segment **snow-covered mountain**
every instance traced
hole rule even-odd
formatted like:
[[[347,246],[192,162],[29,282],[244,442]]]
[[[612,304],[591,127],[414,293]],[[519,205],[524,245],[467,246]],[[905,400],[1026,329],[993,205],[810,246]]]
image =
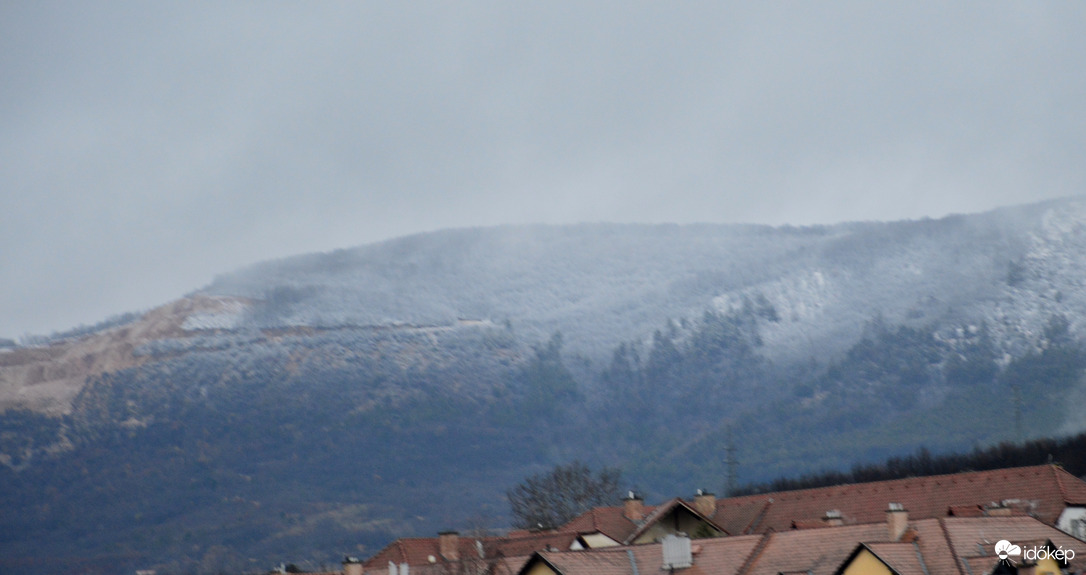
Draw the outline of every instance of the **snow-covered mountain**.
[[[620,341],[648,337],[669,320],[696,317],[709,307],[725,311],[750,300],[769,301],[781,319],[763,332],[769,357],[787,359],[838,353],[853,343],[865,323],[878,314],[893,323],[944,325],[986,321],[1007,346],[1018,349],[1035,342],[1040,329],[1052,314],[1066,314],[1076,335],[1082,331],[1086,305],[1086,200],[1078,198],[966,216],[888,223],[862,223],[803,228],[720,225],[633,225],[595,224],[451,230],[402,238],[368,246],[263,263],[217,278],[202,294],[245,298],[258,303],[246,314],[230,311],[228,326],[450,325],[462,319],[508,322],[537,340],[561,330],[569,346],[594,358],[606,357]]]
[[[0,508],[13,510],[0,519],[0,571],[16,565],[3,556],[42,566],[32,572],[66,571],[89,555],[183,571],[211,553],[235,567],[247,557],[327,560],[372,549],[393,537],[463,525],[476,512],[503,521],[503,489],[546,465],[577,459],[622,467],[637,487],[664,497],[720,483],[724,448],[738,442],[744,482],[849,465],[928,446],[938,451],[1081,429],[1086,395],[1086,197],[931,220],[810,227],[591,224],[450,230],[264,263],[221,276],[205,288],[157,309],[0,349]]]

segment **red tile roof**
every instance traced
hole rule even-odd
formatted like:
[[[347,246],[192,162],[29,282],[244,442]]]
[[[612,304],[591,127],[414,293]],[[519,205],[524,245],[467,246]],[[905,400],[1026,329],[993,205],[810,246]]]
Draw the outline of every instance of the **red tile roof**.
[[[571,531],[583,534],[601,533],[621,544],[630,544],[659,521],[674,512],[685,511],[727,534],[732,533],[716,520],[703,516],[692,503],[685,501],[680,498],[674,498],[658,506],[645,506],[643,520],[634,521],[626,517],[624,507],[600,507],[587,511],[559,528],[562,531]],[[721,515],[717,512],[714,517]]]
[[[459,560],[492,563],[499,559],[508,559],[519,558],[521,561],[512,561],[516,568],[534,552],[548,549],[567,550],[578,537],[578,533],[568,532],[547,531],[536,533],[518,532],[518,537],[481,537],[459,536],[457,542]],[[439,537],[431,538],[401,538],[388,545],[364,563],[364,572],[368,573],[381,571],[387,573],[388,562],[398,564],[406,563],[412,567],[444,566],[458,562],[449,560],[441,555]],[[480,558],[480,547],[483,553]]]
[[[594,575],[644,575],[668,571],[663,568],[662,545],[657,544],[638,545],[566,552],[540,552],[537,560],[543,561],[560,572],[571,574],[590,573]],[[755,535],[695,540],[692,545],[693,566],[674,570],[674,574],[691,575],[738,575],[741,566],[763,537]]]
[[[712,517],[714,521],[723,526],[728,533],[735,534],[754,533],[756,525],[760,523],[764,515],[773,503],[773,498],[768,495],[756,495],[747,497],[718,499],[716,503],[716,511]]]
[[[561,527],[561,531],[571,531],[583,534],[594,533],[601,533],[620,543],[624,541],[639,528],[639,523],[625,517],[624,506],[616,507],[600,507],[587,511]],[[655,506],[644,506],[644,512],[646,516],[651,515],[656,508]]]
[[[572,574],[590,573],[596,575],[630,575],[634,572],[630,557],[627,552],[628,548],[597,549],[592,553],[580,552],[556,553],[548,552],[540,552],[526,563],[526,567],[536,561],[542,561],[559,573]],[[613,549],[617,552],[610,552]]]
[[[688,568],[675,570],[675,574],[696,575],[712,573],[718,575],[835,575],[845,566],[847,561],[862,549],[868,549],[900,575],[986,575],[995,564],[994,543],[1005,538],[1025,548],[1051,540],[1053,547],[1075,550],[1075,560],[1071,562],[1071,572],[1080,572],[1086,565],[1086,544],[1033,517],[954,517],[910,521],[910,528],[901,541],[889,541],[890,532],[885,522],[710,539],[692,540],[694,564]],[[522,574],[533,561],[543,561],[565,575],[595,574],[606,575],[643,575],[662,572],[662,544],[646,544],[567,552],[540,552],[521,569]]]
[[[913,518],[945,517],[951,509],[964,509],[968,506],[983,506],[1010,500],[1045,522],[1054,524],[1067,505],[1086,505],[1086,484],[1055,465],[1038,466],[912,478],[763,494],[718,500],[714,520],[731,533],[761,533],[791,529],[794,520],[801,523],[821,519],[829,509],[839,510],[846,524],[858,524],[882,521],[889,502],[901,503]]]
[[[966,560],[971,567],[978,558],[994,557],[994,546],[997,541],[1005,539],[1025,547],[1031,547],[1041,542],[1050,540],[1054,546],[1075,550],[1075,558],[1071,563],[1073,572],[1086,568],[1086,542],[1071,536],[1049,525],[1044,524],[1030,517],[1013,517],[957,518],[946,518],[941,520],[950,543],[964,570]]]
[[[548,550],[567,550],[580,534],[600,533],[618,542],[631,542],[657,521],[682,508],[733,536],[721,539],[701,539],[696,542],[707,556],[724,541],[747,541],[751,548],[733,567],[744,575],[774,575],[795,572],[830,575],[859,543],[876,544],[887,543],[886,511],[889,503],[900,503],[908,511],[910,528],[902,542],[913,544],[928,559],[928,575],[983,575],[973,568],[989,564],[989,556],[976,547],[995,535],[973,532],[968,529],[1009,529],[1021,525],[1039,533],[1052,533],[1053,542],[1073,540],[1075,546],[1083,543],[1052,528],[1067,505],[1086,505],[1086,484],[1055,465],[1038,466],[905,479],[718,499],[711,519],[700,515],[693,504],[675,498],[659,506],[644,506],[644,519],[636,522],[624,516],[624,507],[597,508],[580,515],[557,531],[537,532],[516,531],[505,537],[459,537],[457,550],[462,561],[483,561],[496,573],[515,572],[533,552],[545,551],[540,560],[581,561]],[[387,563],[406,564],[419,569],[451,564],[440,553],[439,538],[414,538],[395,541],[365,563],[366,572],[387,572]],[[991,505],[1006,507],[1010,513],[1029,513],[1049,526],[1025,516],[981,517]],[[823,520],[828,510],[837,510],[846,526],[828,527]],[[645,546],[639,545],[607,551],[618,554],[628,549],[639,562]],[[915,568],[906,557],[893,556],[908,570]],[[768,533],[768,537],[738,538],[737,534]],[[884,553],[900,553],[903,547],[885,547]],[[717,563],[713,570],[734,568]],[[1086,548],[1082,548],[1081,561],[1086,561]],[[622,563],[607,554],[612,564]],[[819,526],[823,529],[798,529]]]
[[[960,574],[958,562],[951,546],[948,541],[941,519],[920,519],[910,521],[911,532],[910,539],[914,540],[923,557],[929,572],[935,575],[941,574],[956,575]],[[970,575],[968,572],[960,575]],[[972,575],[982,575],[978,573]]]
[[[981,505],[973,504],[975,505],[951,505],[948,510],[947,515],[949,516],[962,517],[980,517],[985,516],[985,511]]]
[[[888,536],[888,530],[885,523],[842,526],[823,529],[798,530],[767,534],[768,540],[759,556],[750,563],[743,575],[776,575],[781,572],[808,571],[815,575],[832,575],[841,564],[854,550],[859,543],[885,541]]]
[[[679,498],[674,498],[656,507],[644,517],[639,526],[624,539],[619,541],[625,545],[633,544],[641,535],[648,531],[662,519],[673,513],[680,513],[684,511],[728,535],[726,530],[712,520],[704,516],[692,505]]]

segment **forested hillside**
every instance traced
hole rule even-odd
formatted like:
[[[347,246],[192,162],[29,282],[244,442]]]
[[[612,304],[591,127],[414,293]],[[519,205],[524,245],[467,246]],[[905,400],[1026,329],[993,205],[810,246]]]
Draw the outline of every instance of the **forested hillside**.
[[[366,556],[394,537],[509,524],[504,490],[530,474],[573,459],[622,468],[624,477],[652,500],[725,487],[727,450],[731,449],[740,483],[850,467],[926,448],[935,453],[1078,432],[1085,426],[1086,384],[1086,201],[1070,200],[936,220],[815,227],[585,225],[452,230],[262,264],[223,276],[190,297],[157,310],[4,347],[0,359],[0,572],[102,572],[154,567],[168,573],[258,572],[282,561],[313,567],[333,565],[346,554]]]

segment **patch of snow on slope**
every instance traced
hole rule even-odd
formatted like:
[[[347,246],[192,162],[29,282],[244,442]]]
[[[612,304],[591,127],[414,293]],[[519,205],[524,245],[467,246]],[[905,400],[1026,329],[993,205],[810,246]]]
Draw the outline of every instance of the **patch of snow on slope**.
[[[990,318],[1001,339],[1012,345],[1007,351],[1016,355],[1027,349],[1037,349],[1045,326],[1051,317],[1061,315],[1068,320],[1070,333],[1080,336],[1086,329],[1082,319],[1086,316],[1086,203],[1075,202],[1045,213],[1037,230],[1029,235],[1030,248],[1020,262],[1025,275],[1019,283],[1007,286],[1004,298],[993,307]]]
[[[789,349],[806,353],[812,349],[812,332],[822,333],[825,324],[832,320],[826,316],[833,312],[839,303],[840,291],[836,279],[818,268],[734,292],[723,294],[713,299],[713,308],[722,313],[740,310],[748,301],[755,302],[762,298],[772,305],[779,321],[762,321],[759,325],[763,343],[771,350]]]
[[[214,297],[215,309],[199,311],[188,316],[182,324],[182,329],[189,331],[226,329],[235,329],[239,327],[249,306],[244,302],[235,298],[221,297]]]

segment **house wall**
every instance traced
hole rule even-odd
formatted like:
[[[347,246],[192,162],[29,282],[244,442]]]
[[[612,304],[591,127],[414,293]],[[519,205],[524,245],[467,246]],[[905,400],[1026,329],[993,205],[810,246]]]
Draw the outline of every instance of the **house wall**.
[[[523,575],[560,575],[552,569],[545,563],[541,561],[537,561],[531,568],[526,571]]]
[[[619,545],[619,543],[603,534],[597,533],[593,534],[583,535],[582,538],[590,549],[615,546]]]
[[[1061,575],[1060,565],[1053,559],[1050,558],[1038,561],[1034,571],[1035,575]]]
[[[1057,522],[1057,527],[1061,530],[1065,532],[1081,539],[1086,539],[1086,507],[1074,506],[1070,506],[1064,509]]]
[[[867,549],[862,549],[843,570],[841,575],[893,575],[893,573],[885,564]]]

